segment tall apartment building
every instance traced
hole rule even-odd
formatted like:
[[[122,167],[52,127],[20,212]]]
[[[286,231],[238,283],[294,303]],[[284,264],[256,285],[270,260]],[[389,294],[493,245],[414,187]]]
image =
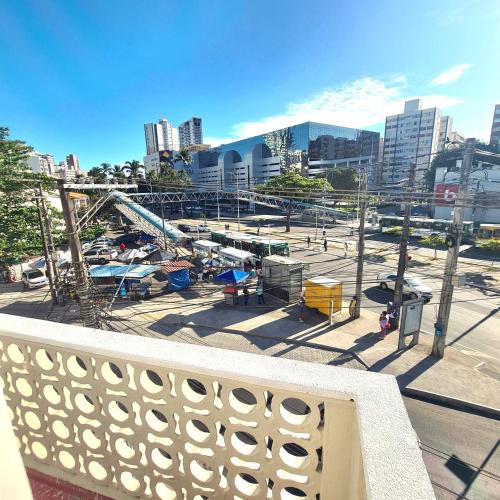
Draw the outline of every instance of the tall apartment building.
[[[497,146],[500,150],[500,104],[497,104],[495,107],[492,123],[490,139],[490,145]]]
[[[56,168],[54,164],[54,158],[51,154],[46,154],[33,150],[28,153],[27,166],[35,173],[41,173],[50,176],[54,175],[56,172]]]
[[[67,168],[73,170],[75,173],[79,173],[80,169],[80,167],[79,160],[77,156],[73,154],[69,154],[66,158],[66,164]]]
[[[448,141],[451,141],[453,119],[449,116],[442,116],[440,121],[439,134],[438,151],[443,151],[445,148]]]
[[[193,145],[199,144],[203,144],[202,123],[202,118],[193,117],[188,120],[184,122],[179,125],[179,136],[180,148],[186,148]]]
[[[177,128],[173,127],[167,119],[161,118],[158,123],[145,124],[144,127],[146,147],[146,151],[147,155],[153,154],[159,151],[168,150],[179,150],[179,134]]]
[[[439,108],[422,109],[422,103],[420,99],[406,101],[403,113],[386,117],[383,161],[382,170],[382,184],[387,185],[403,183],[409,176],[410,164],[416,162],[415,186],[419,186],[435,155],[439,151],[441,124],[441,112]],[[446,125],[444,133],[448,130]]]

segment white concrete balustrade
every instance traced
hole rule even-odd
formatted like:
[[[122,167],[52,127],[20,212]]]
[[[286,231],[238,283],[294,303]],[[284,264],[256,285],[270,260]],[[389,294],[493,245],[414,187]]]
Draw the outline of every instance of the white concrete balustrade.
[[[353,370],[102,331],[0,314],[0,379],[25,466],[113,498],[193,498],[374,499],[424,499],[435,498],[394,377]]]

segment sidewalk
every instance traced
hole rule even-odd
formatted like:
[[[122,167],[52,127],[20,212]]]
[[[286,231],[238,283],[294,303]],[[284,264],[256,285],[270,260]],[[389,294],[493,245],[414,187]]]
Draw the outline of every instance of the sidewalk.
[[[146,317],[156,332],[163,325],[179,325],[203,327],[228,333],[252,335],[282,340],[290,345],[305,345],[352,352],[361,359],[367,369],[395,375],[402,392],[409,395],[413,394],[440,402],[453,401],[464,402],[464,406],[496,409],[500,416],[500,380],[480,372],[476,367],[479,361],[451,347],[447,348],[443,359],[438,360],[430,356],[432,345],[432,336],[420,334],[420,344],[410,349],[397,351],[398,333],[393,331],[383,340],[378,340],[378,313],[368,310],[363,310],[361,319],[350,321],[346,308],[336,317],[334,326],[330,326],[325,316],[309,310],[304,323],[298,322],[298,312],[294,306],[277,308],[276,301],[273,309],[238,306],[225,306],[221,300],[206,302],[202,299],[191,308],[181,297],[176,305],[170,295],[168,311],[161,307],[152,311],[151,304],[141,303],[123,310],[132,323],[136,319],[143,324]],[[121,311],[116,311],[117,316],[121,316]]]

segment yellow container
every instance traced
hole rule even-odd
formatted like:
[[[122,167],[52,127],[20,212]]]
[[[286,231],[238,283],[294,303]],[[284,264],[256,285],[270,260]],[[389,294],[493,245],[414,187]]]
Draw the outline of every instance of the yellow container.
[[[304,281],[305,295],[304,293],[306,306],[317,310],[327,315],[335,313],[340,311],[342,307],[342,282],[330,278],[318,276],[320,277],[308,279]],[[332,303],[332,310],[329,308]]]

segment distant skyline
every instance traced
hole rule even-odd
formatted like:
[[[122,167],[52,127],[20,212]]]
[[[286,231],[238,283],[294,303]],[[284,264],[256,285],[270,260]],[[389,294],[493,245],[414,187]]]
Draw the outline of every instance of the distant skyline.
[[[488,141],[495,104],[500,103],[500,3],[496,0],[425,0],[414,2],[368,0],[351,4],[337,0],[321,0],[309,5],[297,0],[282,3],[257,0],[250,2],[219,1],[213,4],[191,0],[136,2],[129,0],[95,1],[20,0],[0,3],[0,17],[4,28],[0,33],[0,125],[11,128],[11,137],[21,139],[41,152],[53,154],[58,162],[71,153],[78,155],[83,170],[104,162],[115,164],[145,156],[144,125],[165,116],[175,127],[192,115],[203,118],[204,142],[213,146],[308,120],[383,132],[385,116],[402,112],[405,99],[422,98],[424,107],[437,106],[454,118],[453,128],[467,135]]]

